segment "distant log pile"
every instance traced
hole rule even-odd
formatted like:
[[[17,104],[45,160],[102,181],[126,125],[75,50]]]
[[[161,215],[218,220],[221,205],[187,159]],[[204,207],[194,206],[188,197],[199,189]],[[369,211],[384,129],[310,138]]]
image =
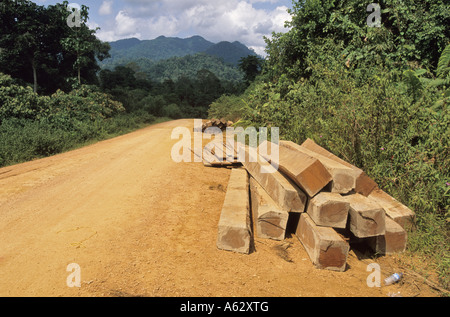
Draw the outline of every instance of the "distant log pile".
[[[223,131],[226,130],[227,127],[232,127],[234,123],[232,121],[228,121],[224,119],[213,119],[206,121],[202,126],[202,132],[205,132],[207,128],[214,127],[216,127]]]

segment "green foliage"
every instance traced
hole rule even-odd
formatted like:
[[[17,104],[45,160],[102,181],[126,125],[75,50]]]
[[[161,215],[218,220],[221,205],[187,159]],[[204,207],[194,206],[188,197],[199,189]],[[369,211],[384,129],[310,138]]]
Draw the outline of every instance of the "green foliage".
[[[6,119],[11,117],[29,119],[37,117],[43,110],[45,105],[42,99],[35,93],[34,93],[32,88],[20,86],[8,75],[0,73],[0,123]]]
[[[194,79],[199,71],[205,69],[213,73],[222,81],[226,81],[234,83],[240,83],[243,79],[243,73],[236,67],[227,64],[222,60],[217,57],[205,54],[199,53],[198,54],[179,57],[174,57],[154,62],[148,59],[140,58],[133,61],[136,65],[141,73],[145,75],[146,78],[156,82],[162,82],[168,79],[175,81],[184,78]],[[107,64],[104,68],[109,70],[116,69],[117,71],[118,66],[127,66],[131,60],[128,59],[121,59],[116,62]]]
[[[27,0],[5,0],[0,3],[0,20],[2,24],[0,31],[0,71],[20,80],[24,83],[33,84],[34,91],[46,94],[54,93],[58,89],[69,91],[74,83],[96,84],[96,73],[99,69],[96,60],[101,60],[108,56],[109,45],[98,40],[95,36],[96,30],[90,30],[86,25],[88,18],[88,7],[82,6],[81,10],[81,24],[79,28],[70,28],[67,24],[67,18],[70,14],[67,10],[67,0],[60,4],[41,6]]]
[[[223,118],[228,121],[237,122],[243,117],[248,109],[248,107],[242,98],[242,97],[234,95],[223,95],[218,99],[210,105],[208,112],[208,118],[217,118],[221,119]]]
[[[182,117],[182,113],[180,107],[176,104],[170,104],[166,106],[162,109],[163,116],[168,117],[174,119],[179,119]]]
[[[303,0],[293,2],[292,15],[292,21],[288,23],[291,30],[286,33],[275,34],[271,39],[266,39],[268,56],[268,72],[273,79],[283,74],[295,79],[311,75],[307,68],[307,56],[314,50],[314,46],[330,39],[342,46],[341,55],[345,55],[349,67],[356,69],[369,68],[378,65],[407,69],[409,64],[420,63],[427,66],[431,70],[435,70],[441,53],[449,40],[450,11],[445,0],[438,0],[417,2],[413,0],[386,0],[381,3],[381,27],[367,27],[367,18],[369,14],[366,10],[368,3],[355,0],[336,1],[332,0]]]
[[[162,95],[158,95],[154,96],[149,94],[149,95],[142,99],[140,105],[141,103],[141,108],[145,111],[158,117],[162,117],[163,115],[163,108],[167,103],[163,96]]]
[[[84,121],[85,120],[93,120],[110,118],[125,110],[121,103],[116,101],[112,100],[110,96],[104,93],[96,91],[96,87],[82,86],[78,89],[74,90],[67,94],[59,90],[48,99],[47,118],[51,120],[57,120],[61,118],[70,120],[73,119]]]
[[[446,46],[446,47],[443,51],[441,56],[438,62],[438,64],[436,72],[437,77],[440,78],[444,79],[444,80],[443,84],[448,86],[449,84],[450,86],[450,44]]]
[[[99,91],[96,87],[90,86],[82,86],[78,89],[74,90],[67,94],[59,90],[50,97],[44,96],[40,96],[32,91],[31,87],[25,87],[15,84],[13,79],[8,75],[0,74],[0,123],[9,118],[37,119],[58,120],[62,121],[74,119],[79,120],[92,120],[105,118],[109,118],[125,110],[120,102],[112,100],[110,96]]]
[[[249,55],[249,56],[241,58],[238,65],[245,75],[244,74],[244,79],[248,85],[255,80],[257,76],[261,73],[264,62],[265,61],[261,58],[253,55]]]
[[[133,121],[119,119],[125,110],[121,103],[111,99],[110,95],[100,92],[97,87],[83,86],[66,94],[59,90],[51,96],[39,96],[29,87],[20,86],[8,75],[0,73],[0,132],[1,136],[0,143],[0,166],[6,165],[55,154],[69,149],[79,144],[95,139],[101,139],[107,136],[136,126],[140,123],[147,123],[153,121],[154,117],[147,113],[139,113],[139,119]],[[132,124],[125,124],[129,121]]]
[[[180,112],[175,117],[206,118],[208,106],[223,94],[240,92],[243,87],[226,81],[222,81],[212,72],[206,69],[199,69],[193,78],[183,76],[175,80],[167,79],[162,82],[156,82],[145,79],[140,79],[141,70],[137,64],[130,64],[126,66],[119,66],[112,70],[103,70],[99,73],[101,90],[112,95],[114,99],[120,101],[128,112],[132,112],[138,110],[144,110],[156,116],[164,116],[163,108],[172,104],[176,104]],[[174,109],[173,105],[168,109]],[[169,116],[173,118],[174,114]]]
[[[24,87],[18,84],[11,76],[0,73],[0,167],[51,155],[72,149],[89,142],[100,140],[136,129],[150,123],[155,122],[156,118],[146,109],[136,109],[131,113],[125,113],[125,109],[120,102],[113,100],[111,96],[101,91],[98,87],[83,85],[67,94],[60,90],[50,96],[39,96],[29,87]],[[166,111],[173,116],[180,116],[177,107],[172,105]],[[135,96],[146,96],[147,92],[138,89],[130,92]],[[153,101],[158,103],[158,97]],[[136,103],[142,99],[135,99]]]

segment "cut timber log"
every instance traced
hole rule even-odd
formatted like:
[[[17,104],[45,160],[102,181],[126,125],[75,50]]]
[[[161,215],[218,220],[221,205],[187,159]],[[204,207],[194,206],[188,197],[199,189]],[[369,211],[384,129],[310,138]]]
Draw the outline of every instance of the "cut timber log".
[[[220,249],[242,253],[249,254],[250,252],[252,234],[250,222],[249,189],[249,180],[247,171],[244,169],[232,169],[224,202],[222,209],[218,227],[217,247]]]
[[[399,202],[391,196],[385,192],[380,189],[375,189],[368,197],[379,204],[385,211],[387,216],[391,218],[399,224],[400,224],[403,229],[408,230],[413,230],[415,221],[415,213],[410,209],[404,205]]]
[[[355,171],[349,167],[342,164],[334,160],[310,150],[295,143],[290,141],[280,141],[278,146],[283,147],[300,152],[314,158],[319,160],[332,176],[331,188],[331,192],[334,192],[343,194],[347,194],[355,188]]]
[[[363,195],[368,196],[374,189],[379,188],[375,181],[368,177],[366,173],[362,170],[340,158],[317,144],[311,139],[307,139],[301,146],[306,148],[319,154],[334,160],[344,165],[353,169],[355,173],[355,192]]]
[[[304,212],[307,202],[307,196],[300,188],[290,180],[279,172],[272,168],[272,166],[263,158],[255,152],[253,155],[247,146],[245,149],[245,158],[242,163],[252,177],[257,181],[280,208],[285,211],[292,212]]]
[[[396,222],[388,217],[386,217],[385,229],[385,233],[384,235],[368,238],[368,244],[372,249],[375,252],[382,255],[387,255],[404,252],[406,250],[407,238],[407,234],[405,230]]]
[[[337,271],[344,271],[346,267],[346,262],[350,245],[333,229],[328,227],[321,227],[316,225],[311,219],[307,213],[302,213],[297,228],[296,235],[303,245],[315,267],[321,269],[325,269]]]
[[[300,187],[309,197],[313,197],[329,183],[332,181],[332,177],[327,170],[319,160],[300,151],[282,146],[278,146],[271,142],[266,141],[270,146],[271,151],[278,151],[279,156],[278,161],[269,155],[263,156],[266,160],[271,160],[271,163],[278,165],[279,169]],[[267,144],[262,143],[260,147],[264,146],[268,148]]]
[[[285,238],[287,222],[290,214],[286,211],[281,209],[253,177],[250,177],[251,209],[255,231],[255,235],[261,238],[265,238],[277,240],[282,240]]]
[[[356,237],[361,238],[383,235],[385,234],[385,211],[380,205],[368,198],[360,194],[351,194],[353,195],[343,196],[350,204],[349,214],[350,222],[349,229]]]
[[[340,228],[344,228],[346,227],[349,210],[349,202],[339,194],[335,193],[321,192],[309,201],[307,211],[308,214],[315,223],[316,225],[329,227]]]

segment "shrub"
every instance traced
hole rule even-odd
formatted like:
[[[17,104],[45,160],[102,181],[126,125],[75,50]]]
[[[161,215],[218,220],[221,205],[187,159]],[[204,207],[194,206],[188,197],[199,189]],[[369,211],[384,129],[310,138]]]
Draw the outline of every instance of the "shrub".
[[[247,107],[242,97],[233,95],[224,95],[210,105],[208,112],[208,118],[216,118],[228,120],[235,122],[239,121],[244,115]]]
[[[164,107],[162,112],[163,114],[163,116],[168,117],[173,119],[177,119],[182,118],[183,115],[179,106],[175,104],[170,104]]]
[[[155,116],[159,117],[163,116],[163,109],[167,104],[163,96],[161,95],[152,96],[154,95],[148,95],[148,96],[144,98],[141,102],[142,106],[140,107],[145,111]]]
[[[17,118],[34,119],[37,115],[43,111],[45,105],[43,100],[35,93],[34,93],[31,87],[24,87],[15,83],[11,76],[0,73],[0,123],[5,119],[13,117]]]
[[[67,94],[59,90],[49,98],[47,112],[48,117],[56,121],[61,119],[92,120],[109,118],[117,114],[125,111],[125,109],[120,102],[112,100],[111,96],[100,92],[89,86],[82,86],[78,89],[74,90]]]

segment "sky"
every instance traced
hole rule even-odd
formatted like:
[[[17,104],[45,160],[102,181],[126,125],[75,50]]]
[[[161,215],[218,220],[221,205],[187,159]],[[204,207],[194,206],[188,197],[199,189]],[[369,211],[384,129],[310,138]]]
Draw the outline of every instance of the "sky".
[[[161,36],[186,38],[195,35],[199,35],[212,42],[217,43],[221,41],[238,41],[253,49],[259,54],[264,56],[265,41],[263,36],[270,37],[273,32],[286,32],[285,24],[291,17],[286,10],[292,7],[292,0],[72,0],[68,1],[72,3],[89,7],[89,26],[92,28],[101,27],[97,32],[97,36],[100,40],[109,42],[121,39],[135,37],[142,40],[148,40]],[[33,0],[40,5],[62,3],[62,0]]]

